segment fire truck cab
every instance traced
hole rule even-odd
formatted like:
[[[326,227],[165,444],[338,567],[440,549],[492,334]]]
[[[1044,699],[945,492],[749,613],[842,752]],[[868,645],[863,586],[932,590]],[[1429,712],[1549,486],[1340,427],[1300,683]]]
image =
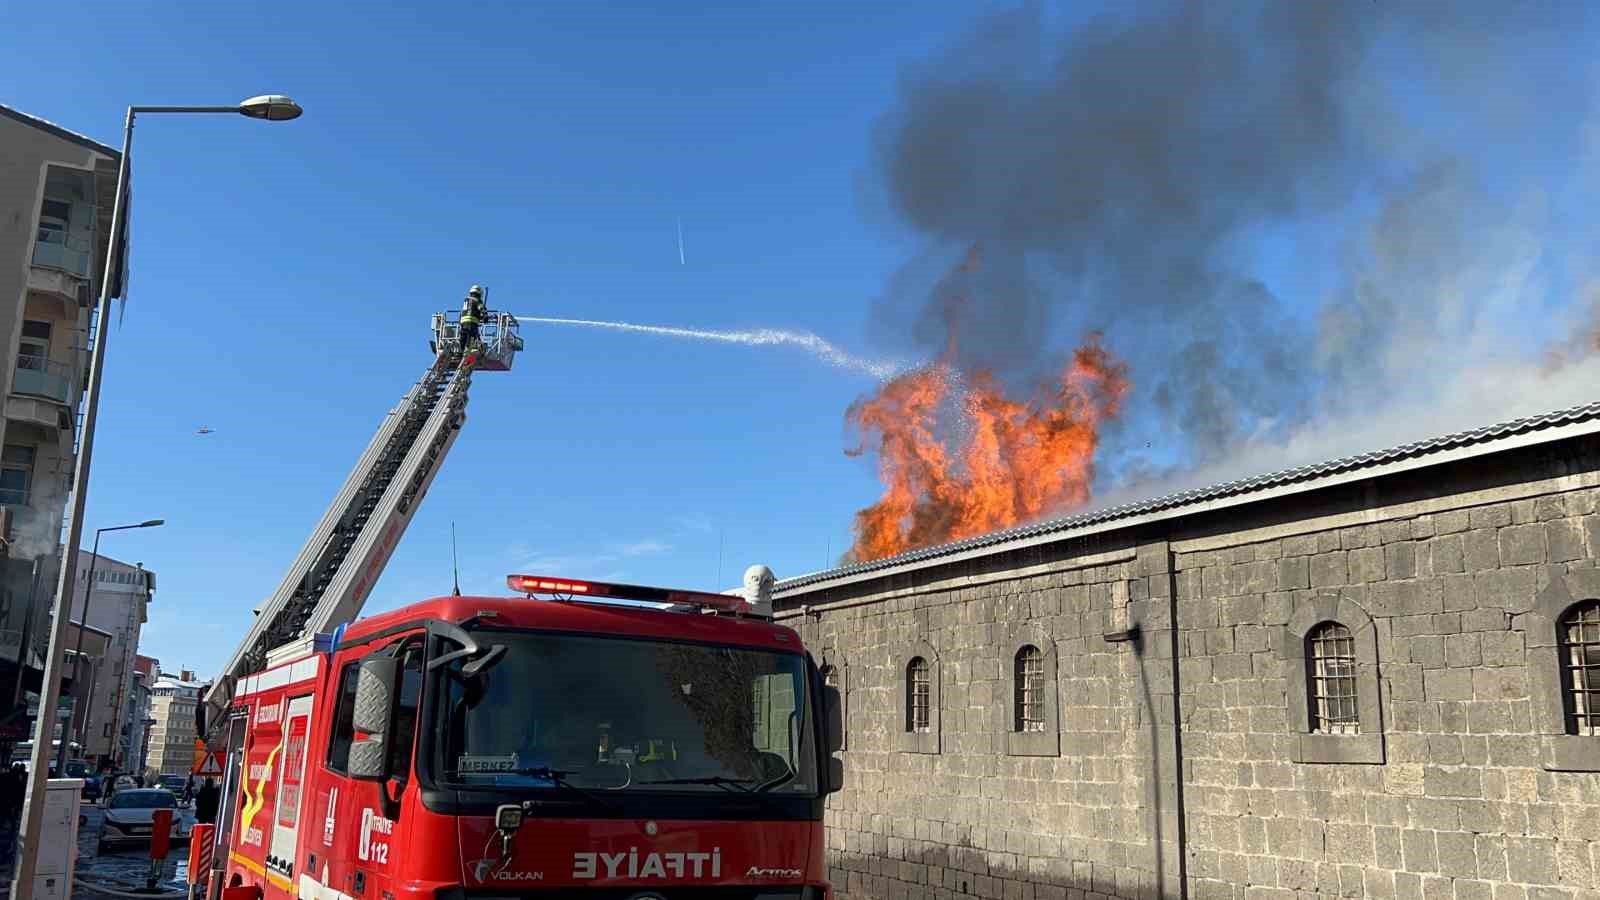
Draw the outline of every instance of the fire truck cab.
[[[739,596],[512,575],[513,597],[442,597],[362,620],[273,652],[265,669],[240,680],[226,714],[227,767],[208,895],[215,900],[452,900],[549,896],[673,900],[714,896],[731,900],[828,900],[823,837],[824,797],[841,786],[839,707],[796,632],[759,615]]]

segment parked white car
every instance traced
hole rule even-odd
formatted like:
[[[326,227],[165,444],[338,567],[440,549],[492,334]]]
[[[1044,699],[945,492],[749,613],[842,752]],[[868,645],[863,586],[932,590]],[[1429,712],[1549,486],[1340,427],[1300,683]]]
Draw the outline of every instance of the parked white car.
[[[101,850],[117,844],[150,842],[154,813],[159,809],[169,809],[173,811],[171,837],[176,842],[188,841],[196,819],[192,811],[180,808],[174,794],[168,790],[154,788],[134,789],[116,791],[107,808],[99,840]]]

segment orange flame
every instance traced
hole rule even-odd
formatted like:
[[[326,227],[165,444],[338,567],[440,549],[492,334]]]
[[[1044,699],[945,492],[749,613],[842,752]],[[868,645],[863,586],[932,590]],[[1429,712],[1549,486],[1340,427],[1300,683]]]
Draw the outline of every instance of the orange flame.
[[[1026,402],[1008,399],[990,372],[966,373],[966,389],[960,398],[951,398],[953,381],[961,375],[950,363],[949,350],[938,362],[889,382],[875,396],[855,402],[846,417],[867,435],[876,434],[879,468],[885,491],[879,501],[856,514],[854,547],[846,558],[854,562],[883,558],[914,548],[959,539],[1019,524],[1044,514],[1088,502],[1100,425],[1106,418],[1116,416],[1129,387],[1126,365],[1112,358],[1094,333],[1076,352],[1055,385]],[[959,399],[959,409],[952,414],[951,399]],[[864,444],[847,454],[857,455],[865,449]]]

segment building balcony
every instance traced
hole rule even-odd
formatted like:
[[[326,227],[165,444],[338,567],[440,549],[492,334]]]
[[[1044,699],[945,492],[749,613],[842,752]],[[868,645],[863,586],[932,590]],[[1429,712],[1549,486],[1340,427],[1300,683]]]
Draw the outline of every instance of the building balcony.
[[[74,372],[71,366],[39,356],[23,355],[18,357],[12,388],[12,394],[48,399],[69,406],[73,405]]]
[[[32,261],[34,266],[63,271],[80,279],[90,279],[91,249],[88,241],[63,239],[58,232],[41,231],[35,245]]]

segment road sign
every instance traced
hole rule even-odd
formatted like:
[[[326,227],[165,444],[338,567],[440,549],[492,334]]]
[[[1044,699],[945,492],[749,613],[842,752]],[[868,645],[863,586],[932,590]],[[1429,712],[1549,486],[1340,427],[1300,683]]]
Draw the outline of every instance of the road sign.
[[[216,776],[220,777],[223,773],[223,751],[215,751],[206,754],[202,760],[196,764],[192,771],[196,776]]]

